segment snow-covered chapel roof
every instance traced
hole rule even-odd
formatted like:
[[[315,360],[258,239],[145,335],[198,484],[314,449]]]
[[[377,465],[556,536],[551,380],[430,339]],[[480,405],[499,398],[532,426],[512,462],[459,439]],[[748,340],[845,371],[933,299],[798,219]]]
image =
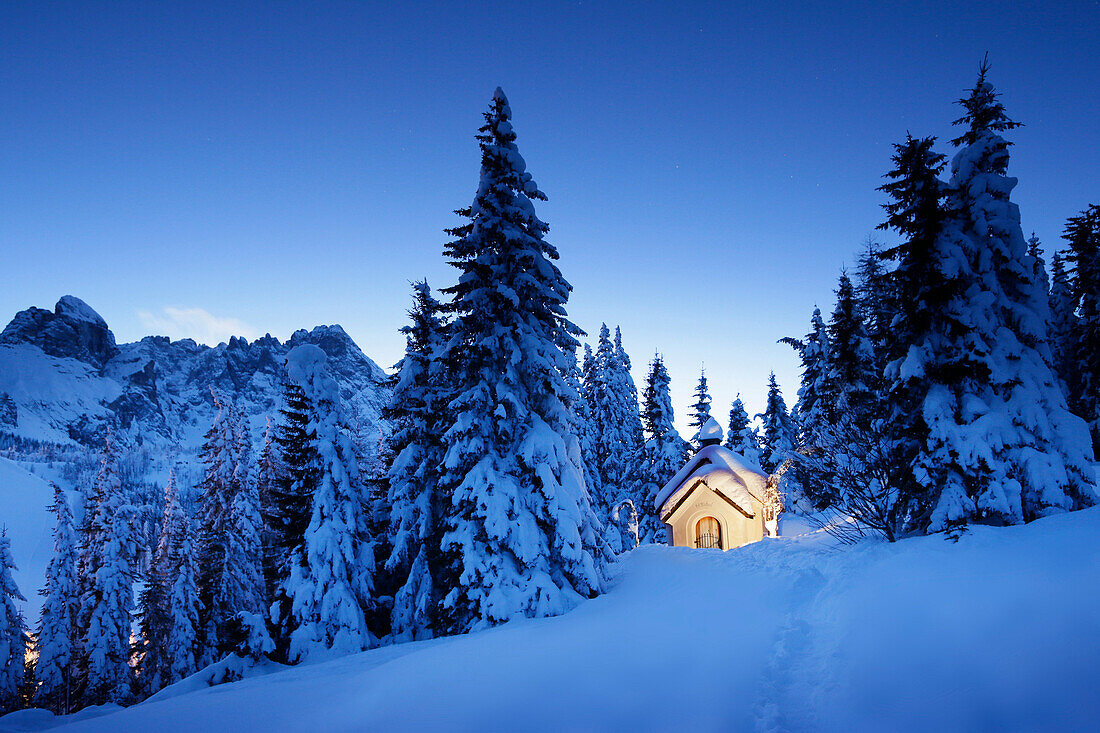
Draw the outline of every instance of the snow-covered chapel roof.
[[[767,477],[747,465],[747,461],[731,451],[719,445],[708,445],[699,450],[656,495],[654,505],[660,514],[662,508],[700,480],[713,490],[719,493],[742,508],[749,514],[752,510],[752,500],[761,501],[756,494],[761,492]]]

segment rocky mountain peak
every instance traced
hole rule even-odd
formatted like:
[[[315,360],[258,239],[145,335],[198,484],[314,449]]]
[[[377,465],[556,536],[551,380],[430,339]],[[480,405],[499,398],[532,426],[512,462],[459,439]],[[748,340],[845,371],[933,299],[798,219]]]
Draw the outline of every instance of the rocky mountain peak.
[[[0,344],[16,344],[23,343],[35,345],[51,356],[74,358],[101,367],[118,353],[115,338],[102,317],[82,300],[67,294],[57,302],[53,311],[32,307],[18,313],[0,335]]]

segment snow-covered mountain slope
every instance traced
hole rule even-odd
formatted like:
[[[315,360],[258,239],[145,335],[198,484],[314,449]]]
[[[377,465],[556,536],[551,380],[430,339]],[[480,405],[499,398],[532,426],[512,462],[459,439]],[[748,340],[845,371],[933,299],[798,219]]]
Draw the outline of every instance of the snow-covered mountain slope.
[[[34,307],[18,313],[0,335],[0,433],[51,443],[95,445],[108,425],[125,441],[135,445],[194,448],[213,419],[212,387],[228,395],[252,416],[256,431],[277,408],[286,353],[297,344],[315,344],[327,353],[349,412],[364,435],[376,430],[385,393],[383,370],[366,356],[340,326],[318,326],[311,331],[299,330],[285,344],[269,335],[251,342],[236,337],[215,347],[202,346],[189,339],[172,342],[165,337],[149,336],[136,343],[117,345],[106,323],[92,308],[73,296],[64,296],[52,311]]]
[[[1100,717],[1100,670],[1100,507],[1003,529],[976,527],[954,544],[939,536],[835,549],[805,539],[767,540],[729,553],[649,546],[629,554],[615,589],[560,618],[517,622],[488,632],[385,648],[206,689],[186,691],[188,680],[141,705],[63,727],[67,731],[360,731],[364,730],[533,731],[772,731],[851,730],[860,731],[1093,730]],[[48,714],[33,712],[21,720],[38,728],[52,724]]]
[[[53,491],[46,481],[30,473],[21,466],[0,457],[0,526],[4,527],[11,539],[12,556],[18,566],[13,575],[26,603],[18,603],[30,627],[37,624],[42,599],[37,595],[45,583],[45,571],[53,554],[53,519],[48,509],[53,499]]]

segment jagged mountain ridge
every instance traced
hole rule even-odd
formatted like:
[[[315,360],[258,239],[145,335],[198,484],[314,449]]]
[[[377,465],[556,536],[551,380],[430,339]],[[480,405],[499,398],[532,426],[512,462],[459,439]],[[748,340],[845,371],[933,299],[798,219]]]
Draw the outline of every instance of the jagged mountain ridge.
[[[228,396],[249,415],[257,438],[267,416],[274,416],[279,406],[286,353],[299,344],[314,344],[324,350],[340,388],[348,417],[359,434],[369,439],[382,426],[381,409],[388,394],[385,372],[361,350],[338,324],[297,331],[284,343],[269,335],[250,342],[238,336],[211,348],[189,339],[174,341],[162,336],[148,336],[137,342],[119,345],[102,317],[77,297],[63,296],[52,311],[35,307],[19,312],[0,334],[0,432],[47,443],[96,445],[109,427],[127,444],[183,450],[196,449],[215,415],[211,387]]]

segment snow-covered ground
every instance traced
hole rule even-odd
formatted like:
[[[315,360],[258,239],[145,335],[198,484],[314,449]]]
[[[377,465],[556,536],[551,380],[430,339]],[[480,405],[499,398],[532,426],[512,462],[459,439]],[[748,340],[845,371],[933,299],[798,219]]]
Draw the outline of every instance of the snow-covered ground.
[[[520,622],[468,636],[394,646],[197,691],[188,680],[135,707],[65,725],[65,731],[137,731],[586,730],[797,731],[1094,730],[1100,715],[1100,507],[1004,529],[975,527],[955,545],[938,536],[844,548],[831,547],[820,535],[766,541],[728,553],[648,546],[632,553],[621,565],[615,589],[560,618]],[[0,720],[0,731],[49,726],[49,716],[33,711]]]

